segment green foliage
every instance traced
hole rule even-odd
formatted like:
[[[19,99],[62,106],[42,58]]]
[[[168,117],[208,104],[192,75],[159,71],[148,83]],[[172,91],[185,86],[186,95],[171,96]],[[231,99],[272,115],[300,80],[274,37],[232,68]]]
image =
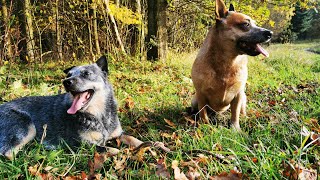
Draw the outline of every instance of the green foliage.
[[[291,31],[295,32],[300,40],[305,39],[307,30],[312,27],[312,22],[313,16],[315,12],[314,9],[306,10],[301,9],[301,7],[300,3],[297,3],[295,7],[295,15],[292,17],[291,22]]]
[[[126,7],[117,7],[115,4],[111,3],[109,4],[111,12],[109,13],[113,14],[116,19],[120,21],[126,25],[135,24],[142,24],[142,15],[138,13],[136,13]]]

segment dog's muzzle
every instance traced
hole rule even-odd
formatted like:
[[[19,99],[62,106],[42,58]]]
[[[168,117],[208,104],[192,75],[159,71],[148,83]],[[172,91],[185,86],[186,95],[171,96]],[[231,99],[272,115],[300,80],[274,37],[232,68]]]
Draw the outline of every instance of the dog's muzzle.
[[[88,106],[88,105],[94,94],[94,90],[93,89],[81,90],[76,88],[77,80],[72,78],[73,79],[65,79],[63,82],[63,84],[67,92],[71,93],[73,97],[73,101],[70,107],[67,111],[68,114],[74,114],[78,112],[80,110]]]
[[[242,52],[251,56],[256,56],[260,54],[264,55],[266,57],[270,56],[269,55],[269,53],[259,44],[262,43],[266,43],[270,41],[273,34],[273,32],[269,30],[262,28],[256,28],[256,29],[251,32],[253,33],[251,33],[246,36],[239,38],[237,42],[237,48]]]

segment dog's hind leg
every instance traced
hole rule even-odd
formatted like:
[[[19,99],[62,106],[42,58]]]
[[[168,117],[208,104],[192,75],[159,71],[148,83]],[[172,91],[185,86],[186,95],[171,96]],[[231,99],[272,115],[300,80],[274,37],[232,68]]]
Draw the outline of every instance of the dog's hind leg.
[[[27,130],[23,130],[19,128],[15,130],[17,130],[17,131],[15,135],[10,137],[10,139],[7,139],[7,142],[5,142],[7,146],[7,150],[5,150],[4,154],[7,158],[12,160],[14,155],[25,145],[32,140],[33,140],[36,134],[36,129],[34,125],[32,124],[30,124]],[[8,136],[7,138],[9,138]]]
[[[198,109],[200,116],[200,117],[204,123],[209,124],[209,119],[206,104],[207,106],[207,102],[204,96],[200,96],[198,93],[196,97],[197,101]]]

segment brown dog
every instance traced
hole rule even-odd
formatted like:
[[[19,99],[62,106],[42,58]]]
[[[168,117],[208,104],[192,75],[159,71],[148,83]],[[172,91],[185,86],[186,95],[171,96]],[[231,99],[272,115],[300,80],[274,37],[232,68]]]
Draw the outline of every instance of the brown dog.
[[[223,0],[216,0],[216,25],[211,27],[192,67],[192,80],[195,87],[196,93],[192,101],[192,108],[200,110],[200,116],[207,124],[209,120],[206,107],[208,106],[217,112],[221,112],[227,110],[231,105],[231,122],[234,128],[240,130],[239,119],[240,112],[245,115],[246,113],[246,103],[245,86],[248,74],[247,67],[247,55],[254,56],[261,54],[265,56],[270,55],[259,44],[270,40],[273,33],[269,30],[256,26],[254,20],[244,14],[235,12],[231,4],[228,12]]]

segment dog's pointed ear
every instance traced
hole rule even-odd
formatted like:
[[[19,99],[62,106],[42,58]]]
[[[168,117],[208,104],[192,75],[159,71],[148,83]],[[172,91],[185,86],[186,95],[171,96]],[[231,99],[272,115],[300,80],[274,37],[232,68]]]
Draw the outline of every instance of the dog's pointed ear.
[[[75,67],[76,66],[71,66],[73,67],[68,68],[63,71],[65,74],[68,74],[69,71]]]
[[[108,64],[107,57],[104,55],[100,57],[96,62],[96,63],[101,70],[107,74],[108,74]]]
[[[228,15],[228,11],[223,1],[221,0],[216,0],[216,10],[215,14],[216,16],[216,20],[221,20],[221,19],[226,17]]]
[[[233,5],[234,4],[230,4],[229,11],[235,11],[235,9]]]

